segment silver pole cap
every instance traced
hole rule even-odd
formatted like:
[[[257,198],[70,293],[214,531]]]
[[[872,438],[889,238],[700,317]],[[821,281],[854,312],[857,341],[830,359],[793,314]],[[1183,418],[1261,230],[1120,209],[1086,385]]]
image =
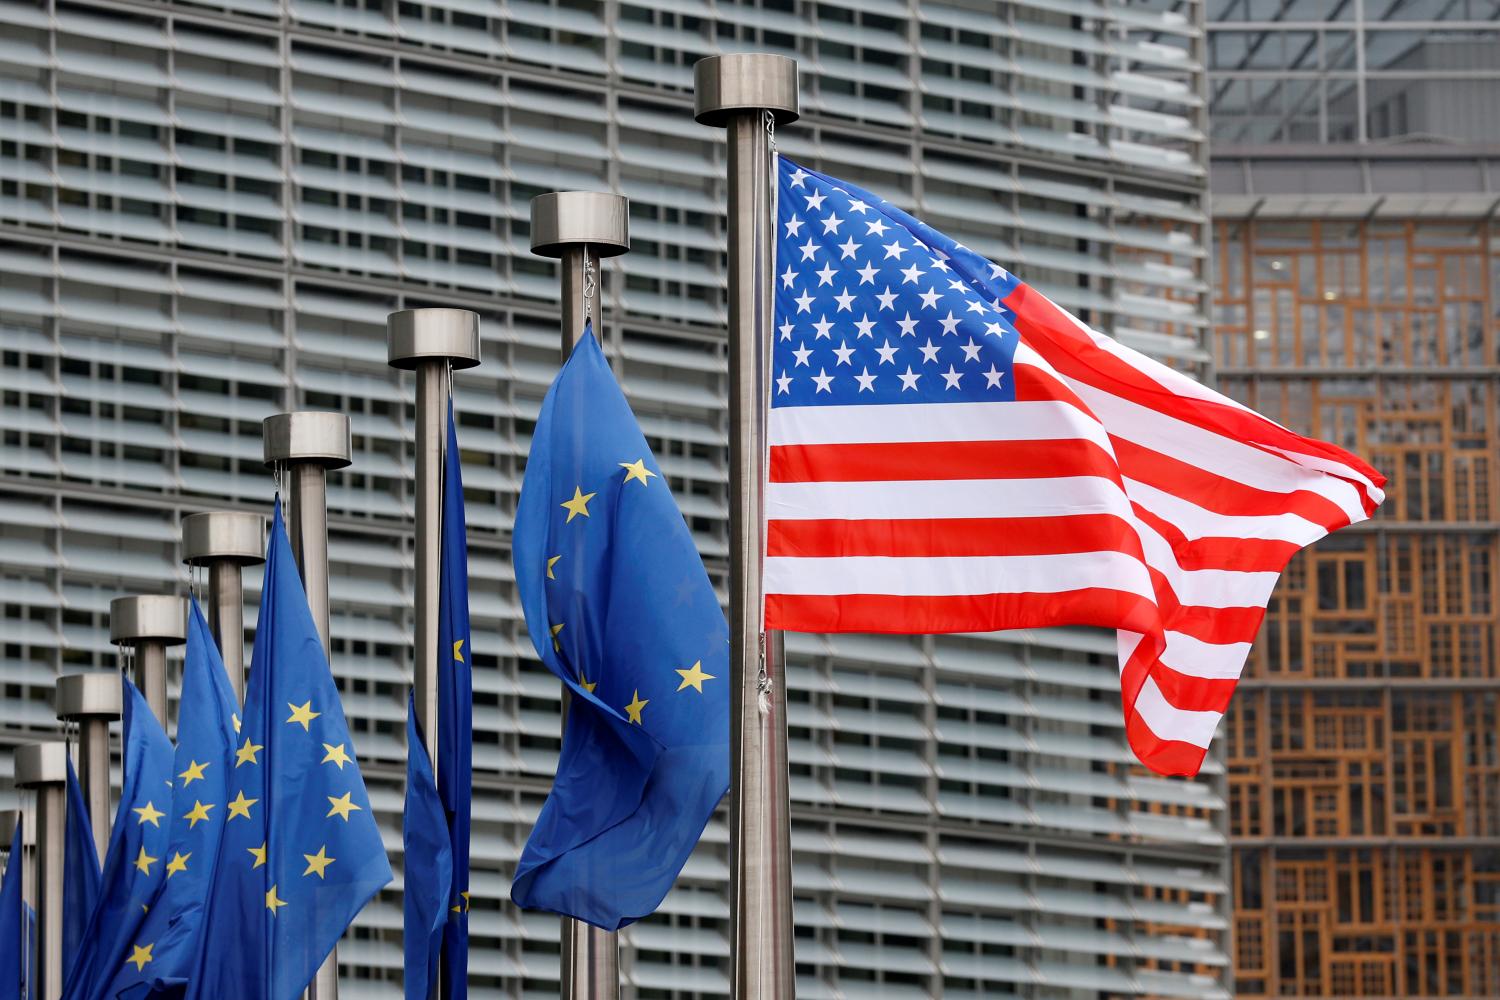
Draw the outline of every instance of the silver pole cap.
[[[8,850],[13,840],[17,824],[23,823],[23,813],[19,810],[2,810],[0,814],[0,849]],[[23,830],[23,847],[25,844],[25,836]]]
[[[185,642],[187,606],[185,599],[173,596],[153,595],[119,597],[110,602],[110,641],[117,646],[144,640],[157,640],[173,646]]]
[[[700,124],[725,128],[734,115],[763,110],[771,112],[777,124],[789,124],[799,118],[797,61],[789,57],[763,53],[739,53],[705,57],[694,65],[695,117]]]
[[[61,784],[66,782],[68,756],[66,743],[54,740],[20,745],[14,751],[14,775],[16,787],[24,788],[47,784]]]
[[[480,364],[480,331],[479,314],[469,310],[451,308],[423,308],[394,312],[387,316],[388,362],[392,367],[411,370],[425,359],[447,359],[456,370],[470,368]]]
[[[343,468],[351,464],[350,423],[347,414],[325,411],[297,411],[277,414],[265,419],[263,423],[263,454],[265,464],[311,462],[320,464],[331,470]]]
[[[624,254],[630,250],[628,223],[629,202],[625,197],[602,192],[564,191],[537,195],[530,202],[531,232],[531,251],[539,256],[560,258],[569,245],[589,244],[601,258]]]
[[[266,520],[259,514],[231,511],[211,511],[188,515],[182,519],[183,551],[183,562],[193,566],[224,560],[240,565],[251,565],[263,562],[266,533]]]
[[[62,720],[89,718],[119,719],[122,713],[122,688],[118,673],[67,674],[58,679],[54,703],[57,717]]]

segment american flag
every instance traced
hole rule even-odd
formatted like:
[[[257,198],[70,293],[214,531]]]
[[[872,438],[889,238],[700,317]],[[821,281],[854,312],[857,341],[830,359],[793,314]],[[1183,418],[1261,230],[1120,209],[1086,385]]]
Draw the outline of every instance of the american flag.
[[[1383,498],[1384,477],[1360,459],[1330,444],[1304,438],[1091,329],[1001,268],[872,194],[782,159],[778,170],[777,269],[765,574],[767,628],[812,632],[936,633],[1083,624],[1117,629],[1126,734],[1139,760],[1162,774],[1196,774],[1231,695],[1281,570],[1296,551],[1335,529],[1369,517]]]

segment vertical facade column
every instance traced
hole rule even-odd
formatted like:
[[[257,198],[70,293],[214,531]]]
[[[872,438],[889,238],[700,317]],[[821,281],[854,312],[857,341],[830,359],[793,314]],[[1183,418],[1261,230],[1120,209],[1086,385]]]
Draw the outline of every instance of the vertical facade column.
[[[736,1000],[793,997],[794,975],[786,703],[781,636],[764,629],[764,493],[771,340],[773,322],[774,190],[770,121],[783,125],[799,118],[796,61],[763,53],[708,57],[695,64],[695,109],[697,122],[728,131],[728,215],[730,424],[729,428],[731,694],[731,997]]]
[[[76,721],[79,725],[79,776],[80,789],[88,810],[92,836],[102,865],[105,856],[111,828],[110,763],[109,723],[122,717],[122,692],[119,677],[111,672],[67,675],[58,679],[55,700],[55,711],[59,720]]]
[[[599,271],[600,259],[629,252],[628,200],[619,195],[577,191],[548,193],[535,197],[531,203],[531,252],[560,260],[561,357],[565,363],[582,335],[587,322],[602,345],[602,283]],[[561,918],[561,997],[565,1000],[615,1000],[619,997],[618,936],[570,917]],[[563,690],[563,723],[565,727],[570,700],[566,686]]]
[[[243,512],[214,511],[188,515],[182,519],[183,563],[206,567],[208,572],[208,625],[218,646],[237,703],[243,703],[245,678],[243,567],[264,562],[266,523],[261,515]]]
[[[476,367],[480,362],[479,314],[466,309],[426,308],[394,312],[387,317],[388,363],[395,368],[415,371],[417,380],[416,450],[415,605],[415,699],[417,712],[435,767],[438,742],[438,648],[443,455],[449,397],[449,370]]]
[[[164,730],[170,734],[168,716],[166,646],[182,644],[185,640],[186,602],[181,597],[158,595],[142,595],[117,598],[110,602],[110,640],[117,646],[132,646],[134,653],[137,685],[151,710]]]
[[[290,544],[299,569],[313,619],[330,662],[326,482],[327,471],[348,467],[351,455],[349,418],[345,414],[319,411],[295,411],[267,417],[263,424],[263,455],[266,466],[285,466],[289,481],[286,519]],[[337,950],[335,946],[318,971],[306,993],[308,1000],[336,1000],[338,988]]]
[[[37,962],[33,980],[37,985],[36,1000],[60,1000],[63,986],[62,928],[63,924],[65,813],[67,769],[67,746],[59,740],[21,745],[15,750],[14,771],[16,787],[33,790],[36,798],[36,852],[35,856],[37,932]]]

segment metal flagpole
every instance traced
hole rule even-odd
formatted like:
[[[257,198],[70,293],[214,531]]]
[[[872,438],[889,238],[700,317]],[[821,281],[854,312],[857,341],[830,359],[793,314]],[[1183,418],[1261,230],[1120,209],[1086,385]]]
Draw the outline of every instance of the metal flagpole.
[[[263,458],[268,467],[286,466],[290,480],[286,517],[290,545],[300,571],[311,613],[325,651],[330,658],[326,494],[326,472],[349,466],[351,453],[349,420],[346,414],[320,411],[298,411],[273,415],[263,421]],[[311,1000],[336,1000],[338,987],[337,947],[325,959],[305,994]]]
[[[67,767],[67,746],[59,740],[21,745],[15,749],[14,776],[17,787],[34,789],[36,798],[36,854],[37,968],[34,980],[37,984],[37,1000],[59,1000],[63,986],[62,929],[63,921],[65,814]]]
[[[149,707],[163,728],[168,734],[166,646],[182,644],[185,640],[186,602],[180,597],[157,595],[119,597],[110,602],[110,638],[113,645],[133,647],[136,667],[136,683]]]
[[[531,252],[561,260],[561,354],[564,362],[582,336],[585,322],[591,323],[596,337],[602,341],[602,290],[599,278],[599,258],[619,255],[629,251],[628,200],[620,195],[592,192],[556,192],[536,196],[531,203]],[[617,935],[565,916],[561,922],[561,1000],[617,1000],[619,994]],[[565,726],[569,705],[568,689],[563,687],[563,720]]]
[[[731,723],[731,997],[739,1000],[794,997],[794,975],[786,705],[781,636],[764,631],[764,486],[772,324],[774,220],[771,127],[798,119],[797,63],[791,58],[766,54],[734,54],[705,58],[695,65],[695,110],[698,123],[728,129],[728,174],[730,453],[730,605],[732,686]]]
[[[395,368],[415,371],[417,384],[416,416],[415,641],[414,700],[419,722],[428,744],[428,754],[437,778],[439,737],[439,635],[442,517],[443,448],[445,443],[451,370],[474,367],[480,363],[479,315],[473,311],[448,308],[425,308],[393,312],[387,317],[388,363]],[[435,997],[451,973],[445,948],[431,992]]]
[[[56,716],[61,720],[78,722],[80,728],[79,749],[80,765],[78,775],[82,796],[87,806],[92,834],[101,865],[105,856],[111,828],[110,763],[109,723],[122,716],[122,693],[120,679],[113,672],[69,675],[58,678],[55,701]]]
[[[265,518],[253,512],[213,511],[189,515],[182,520],[183,563],[207,567],[209,579],[207,618],[210,629],[217,643],[237,704],[243,703],[245,676],[243,634],[244,614],[243,567],[263,562],[266,536]]]

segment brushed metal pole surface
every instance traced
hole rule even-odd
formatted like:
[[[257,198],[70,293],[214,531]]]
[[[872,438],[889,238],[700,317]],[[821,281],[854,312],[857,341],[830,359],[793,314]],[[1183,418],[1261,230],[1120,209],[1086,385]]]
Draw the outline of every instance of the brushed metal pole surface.
[[[560,1000],[619,1000],[618,948],[617,935],[565,915],[561,920]],[[582,337],[585,322],[592,323],[595,337],[602,343],[598,252],[587,244],[569,244],[563,248],[560,260],[561,280],[561,355],[564,363]],[[569,688],[562,686],[562,728],[565,729],[571,701]],[[592,294],[585,298],[589,270],[594,276]]]
[[[287,517],[290,544],[301,574],[310,610],[326,654],[331,658],[329,640],[330,618],[328,587],[328,563],[326,497],[326,468],[317,461],[288,462],[291,483]],[[338,1000],[338,961],[336,944],[315,975],[304,996],[309,1000]]]
[[[244,601],[242,567],[236,560],[218,559],[208,563],[208,625],[221,653],[221,657],[237,703],[243,703],[245,679],[243,636],[244,632]]]
[[[134,641],[136,676],[136,684],[150,709],[164,730],[168,731],[167,665],[165,640],[150,638],[142,638]]]
[[[428,744],[428,752],[437,778],[437,754],[439,739],[438,642],[439,624],[443,454],[448,392],[448,360],[439,358],[419,360],[415,368],[416,381],[415,558],[415,708]]]
[[[79,770],[78,775],[80,790],[88,811],[92,835],[101,865],[106,855],[112,822],[111,811],[109,718],[90,715],[79,720]]]
[[[737,1000],[783,1000],[794,996],[794,975],[786,705],[779,637],[763,630],[764,492],[769,353],[772,331],[773,218],[770,142],[761,110],[736,113],[728,119],[729,406],[730,494],[731,758],[730,854],[731,858],[731,996]]]
[[[63,926],[65,815],[65,783],[49,783],[35,786],[37,838],[33,865],[36,879],[37,941],[35,979],[37,1000],[60,1000],[63,988],[62,930]]]

